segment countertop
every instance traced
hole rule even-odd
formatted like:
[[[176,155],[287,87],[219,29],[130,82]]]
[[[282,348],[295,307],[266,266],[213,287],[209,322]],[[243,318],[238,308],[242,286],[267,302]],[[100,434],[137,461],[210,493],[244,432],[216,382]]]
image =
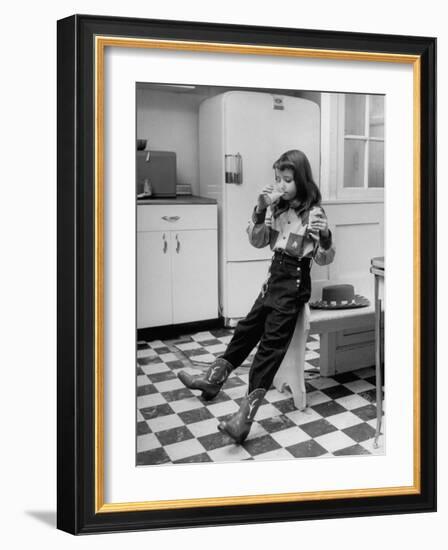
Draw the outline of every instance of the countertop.
[[[216,200],[211,198],[191,195],[181,195],[171,198],[146,198],[137,200],[137,205],[150,205],[154,204],[159,205],[171,205],[178,204],[182,205],[195,204],[217,204]]]

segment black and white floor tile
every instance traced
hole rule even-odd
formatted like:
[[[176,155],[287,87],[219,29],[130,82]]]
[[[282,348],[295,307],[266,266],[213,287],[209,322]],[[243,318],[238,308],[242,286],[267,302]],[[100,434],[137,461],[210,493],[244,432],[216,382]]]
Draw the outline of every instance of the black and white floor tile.
[[[236,411],[247,388],[248,371],[253,355],[240,367],[233,372],[214,401],[205,402],[199,396],[199,392],[189,390],[177,379],[177,371],[184,369],[195,374],[206,371],[210,363],[223,352],[232,335],[232,329],[218,329],[184,336],[175,340],[138,342],[137,361],[137,465],[145,465],[194,462],[217,462],[247,460],[288,459],[304,457],[327,457],[331,456],[384,454],[384,435],[380,436],[378,450],[373,447],[376,424],[375,387],[375,371],[373,367],[325,378],[319,376],[319,336],[314,334],[308,337],[305,372],[308,408],[303,411],[296,410],[290,392],[281,393],[271,387],[258,411],[248,439],[241,445],[234,444],[230,438],[216,429],[219,421]],[[383,416],[382,430],[384,434],[385,424]]]

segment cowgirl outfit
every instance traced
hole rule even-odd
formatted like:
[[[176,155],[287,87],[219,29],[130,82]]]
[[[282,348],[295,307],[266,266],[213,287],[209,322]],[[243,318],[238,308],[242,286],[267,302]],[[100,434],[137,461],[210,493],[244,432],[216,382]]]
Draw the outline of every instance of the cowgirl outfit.
[[[310,267],[313,261],[320,265],[327,265],[333,261],[335,254],[331,231],[326,239],[308,229],[309,211],[300,211],[300,203],[283,201],[283,208],[274,208],[272,216],[266,220],[266,210],[258,214],[255,209],[247,229],[248,236],[252,245],[259,248],[269,245],[274,252],[268,276],[252,308],[246,317],[238,323],[231,341],[222,357],[235,368],[241,364],[259,341],[259,346],[249,373],[249,393],[258,388],[268,390],[285,355],[295,327],[299,311],[309,300],[311,293]],[[324,212],[320,206],[311,209]]]
[[[308,229],[309,211],[304,211],[299,202],[295,200],[289,202],[282,200],[273,209],[271,217],[266,218],[266,211],[258,213],[254,210],[247,231],[251,244],[258,248],[270,246],[274,253],[267,278],[252,308],[246,317],[237,324],[234,334],[224,354],[215,361],[204,375],[192,375],[186,371],[180,371],[177,376],[188,388],[200,390],[204,400],[214,399],[232,371],[242,364],[253,348],[259,343],[249,374],[249,386],[247,395],[242,399],[239,411],[219,424],[217,428],[241,444],[249,433],[254,417],[282,362],[293,334],[299,313],[309,300],[311,293],[310,269],[313,260],[320,265],[327,265],[333,261],[335,252],[330,231],[327,239]],[[323,212],[321,206],[311,208]]]

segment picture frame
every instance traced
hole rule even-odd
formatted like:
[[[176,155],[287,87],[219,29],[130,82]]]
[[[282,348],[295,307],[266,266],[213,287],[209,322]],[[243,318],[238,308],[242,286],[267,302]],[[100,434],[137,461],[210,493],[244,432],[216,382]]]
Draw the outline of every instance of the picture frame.
[[[436,42],[434,38],[264,27],[82,15],[75,15],[58,21],[58,351],[57,413],[58,417],[57,525],[59,529],[75,534],[270,522],[424,512],[436,511],[436,157]],[[105,350],[104,333],[106,298],[103,282],[105,273],[104,253],[108,237],[105,228],[105,202],[108,190],[105,184],[104,149],[106,116],[105,95],[106,72],[105,50],[117,48],[252,56],[268,55],[279,60],[287,57],[347,62],[399,64],[412,67],[413,89],[413,168],[412,215],[414,231],[413,258],[413,364],[407,367],[413,371],[413,483],[403,486],[296,492],[281,492],[253,495],[227,495],[205,498],[152,500],[150,488],[144,501],[108,502],[105,498],[105,415],[104,398]]]

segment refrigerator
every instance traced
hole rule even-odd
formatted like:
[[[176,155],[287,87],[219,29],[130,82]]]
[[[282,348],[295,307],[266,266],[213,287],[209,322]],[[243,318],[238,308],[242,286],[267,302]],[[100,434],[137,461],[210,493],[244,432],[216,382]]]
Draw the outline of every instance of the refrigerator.
[[[199,177],[200,195],[217,199],[218,207],[219,297],[220,314],[224,317],[226,326],[234,326],[238,320],[247,314],[256,298],[267,275],[272,253],[271,248],[256,249],[249,242],[246,230],[260,190],[266,185],[274,181],[273,164],[281,154],[291,149],[300,149],[306,154],[310,162],[315,183],[319,185],[320,165],[320,109],[317,103],[307,99],[261,92],[231,91],[204,100],[199,106]]]

